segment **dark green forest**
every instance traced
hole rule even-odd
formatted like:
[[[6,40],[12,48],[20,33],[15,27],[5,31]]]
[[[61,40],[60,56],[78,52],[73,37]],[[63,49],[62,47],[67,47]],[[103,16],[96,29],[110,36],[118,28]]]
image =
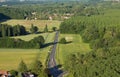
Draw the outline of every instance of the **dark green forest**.
[[[72,16],[76,16],[80,15],[81,16],[85,16],[96,15],[101,14],[101,13],[98,7],[95,7],[88,3],[84,4],[80,2],[60,2],[56,3],[54,2],[50,2],[50,3],[30,4],[19,4],[15,5],[1,6],[0,9],[0,13],[1,13],[12,19],[25,19],[29,20],[37,18],[37,19],[41,19],[48,20],[50,16],[51,17],[52,17],[53,20],[63,20],[66,18],[64,17],[70,18]],[[1,17],[4,19],[8,19],[9,18]]]
[[[120,8],[119,5],[120,7],[119,3],[116,3],[114,4],[110,2],[102,2],[98,0],[97,1],[93,0],[94,1],[90,0],[91,1],[86,3],[78,2],[80,1],[75,2],[77,1],[69,2],[44,2],[38,3],[40,2],[36,3],[19,3],[15,4],[14,2],[14,4],[8,3],[8,5],[6,6],[2,6],[1,4],[0,9],[0,20],[5,19],[24,19],[28,20],[37,19],[48,20],[50,16],[54,20],[63,20],[66,18],[64,17],[70,18],[72,16],[86,16],[97,15],[104,14],[104,10],[107,10],[104,8]],[[91,2],[96,2],[95,3],[92,3],[91,5]],[[3,5],[7,5],[5,4],[3,3]],[[99,2],[101,3],[96,3],[97,2]],[[112,6],[115,5],[117,6]]]
[[[116,10],[115,6],[110,6],[114,8],[110,8],[106,6],[106,11],[107,12],[103,11],[103,14],[98,15],[86,16],[75,16],[68,20],[65,20],[65,21],[61,23],[60,28],[60,32],[64,34],[80,34],[80,36],[82,36],[83,41],[90,44],[90,46],[92,50],[91,52],[84,54],[78,53],[74,53],[68,56],[65,62],[65,69],[69,71],[73,76],[74,77],[119,77],[120,75],[120,21],[120,16],[118,13],[117,15],[119,9]],[[107,13],[108,9],[112,11],[111,13]],[[120,14],[120,11],[119,12]]]

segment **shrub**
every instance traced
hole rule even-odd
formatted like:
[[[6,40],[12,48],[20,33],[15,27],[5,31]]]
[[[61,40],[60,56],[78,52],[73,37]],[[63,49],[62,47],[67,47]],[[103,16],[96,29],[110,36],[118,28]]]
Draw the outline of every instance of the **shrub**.
[[[67,42],[65,38],[61,38],[60,43],[62,44],[66,44],[66,42]]]

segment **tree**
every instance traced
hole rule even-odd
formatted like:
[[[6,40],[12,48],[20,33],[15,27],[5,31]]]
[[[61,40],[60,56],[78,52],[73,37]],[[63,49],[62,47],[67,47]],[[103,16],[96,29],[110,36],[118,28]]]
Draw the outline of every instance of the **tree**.
[[[20,28],[20,34],[22,35],[26,35],[27,33],[27,32],[25,27],[21,25]]]
[[[66,42],[67,42],[65,38],[61,38],[60,43],[62,44],[66,44]]]
[[[56,27],[52,27],[52,30],[55,31],[56,31],[57,28]]]
[[[8,26],[8,30],[7,28],[8,31],[7,36],[11,36],[11,26]]]
[[[0,37],[2,37],[2,25],[0,23]]]
[[[2,37],[5,37],[6,35],[6,26],[4,25],[2,25]]]
[[[39,36],[37,37],[36,37],[29,42],[31,42],[36,45],[36,46],[40,48],[40,47],[44,45],[45,41],[43,36]]]
[[[36,59],[32,66],[32,67],[31,71],[38,75],[42,73],[43,69],[43,65],[42,65],[41,61],[40,61]]]
[[[10,74],[13,76],[10,77],[16,77],[18,74],[19,73],[15,70],[10,70]]]
[[[47,23],[44,29],[44,32],[48,32],[48,30]]]
[[[18,70],[21,72],[26,72],[28,70],[26,65],[22,59],[19,65]]]
[[[34,24],[31,24],[31,28],[30,29],[31,33],[37,33],[38,29],[38,27],[33,25]]]

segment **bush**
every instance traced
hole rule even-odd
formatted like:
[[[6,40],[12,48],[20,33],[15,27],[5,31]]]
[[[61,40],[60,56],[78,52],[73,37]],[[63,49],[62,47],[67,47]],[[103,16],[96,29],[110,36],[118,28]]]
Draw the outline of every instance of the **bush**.
[[[16,77],[18,74],[19,73],[15,70],[10,70],[10,75],[11,73],[12,77]]]
[[[56,27],[52,27],[52,30],[55,31],[56,31],[57,28]]]
[[[34,24],[32,24],[30,29],[31,33],[37,33],[38,29],[38,27],[33,25]]]
[[[44,32],[48,32],[48,28],[47,23],[44,29]]]
[[[66,42],[67,42],[65,38],[61,38],[60,43],[62,44],[66,44]]]
[[[18,70],[21,72],[26,72],[27,70],[27,66],[24,62],[23,60],[22,60],[19,65]]]

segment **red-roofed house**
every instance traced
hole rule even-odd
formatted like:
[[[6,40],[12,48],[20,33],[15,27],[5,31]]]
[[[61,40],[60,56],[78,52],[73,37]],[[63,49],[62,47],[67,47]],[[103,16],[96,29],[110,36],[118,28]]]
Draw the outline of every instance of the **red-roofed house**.
[[[0,70],[0,77],[7,77],[8,73],[7,75],[7,71],[3,70]]]

